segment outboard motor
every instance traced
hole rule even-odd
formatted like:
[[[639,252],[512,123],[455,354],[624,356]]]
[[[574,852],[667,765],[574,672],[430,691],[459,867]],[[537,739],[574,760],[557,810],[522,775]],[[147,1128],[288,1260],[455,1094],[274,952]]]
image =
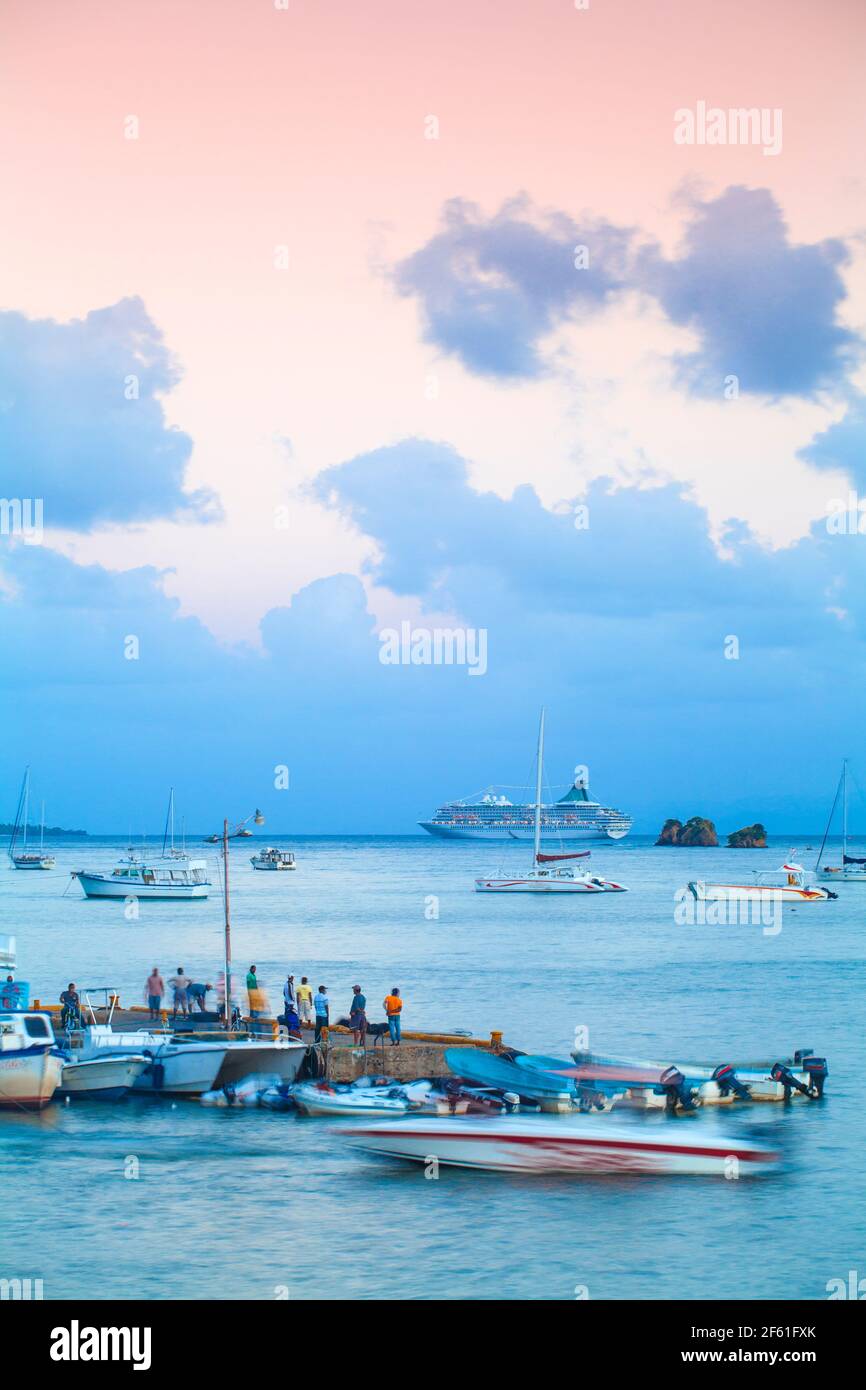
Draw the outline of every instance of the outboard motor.
[[[732,1064],[721,1064],[714,1069],[711,1079],[717,1084],[722,1096],[732,1094],[741,1100],[751,1100],[752,1096],[746,1085],[737,1078]]]
[[[695,1106],[683,1075],[676,1066],[671,1065],[660,1075],[659,1084],[664,1090],[666,1101],[666,1110],[673,1113],[679,1104],[683,1110],[693,1110]]]
[[[811,1092],[815,1098],[822,1098],[824,1089],[824,1083],[828,1073],[828,1065],[826,1059],[814,1055],[802,1056],[801,1064],[803,1071],[809,1075],[811,1084]]]
[[[580,1111],[585,1113],[594,1110],[604,1111],[607,1096],[587,1082],[579,1082],[577,1088],[577,1097]]]
[[[815,1093],[811,1088],[798,1080],[784,1063],[778,1062],[772,1066],[770,1073],[772,1079],[784,1086],[784,1102],[790,1101],[792,1089],[808,1097],[814,1097]]]

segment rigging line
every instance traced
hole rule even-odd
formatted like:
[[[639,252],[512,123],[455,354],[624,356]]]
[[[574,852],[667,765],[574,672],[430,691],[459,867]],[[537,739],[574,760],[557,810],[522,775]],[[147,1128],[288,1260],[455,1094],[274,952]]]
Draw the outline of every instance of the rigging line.
[[[837,786],[833,803],[817,858],[815,867],[816,871],[820,865],[829,832],[837,806],[842,785],[842,776],[840,776]]]

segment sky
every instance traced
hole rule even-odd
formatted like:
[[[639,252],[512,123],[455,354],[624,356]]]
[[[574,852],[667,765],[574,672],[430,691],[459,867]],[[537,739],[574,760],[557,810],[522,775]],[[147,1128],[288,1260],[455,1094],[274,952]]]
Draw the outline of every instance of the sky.
[[[87,0],[3,1],[0,11],[0,518],[0,703],[7,732],[0,754],[0,820],[11,819],[26,762],[49,822],[96,831],[158,829],[171,785],[188,826],[207,829],[261,807],[272,833],[408,833],[442,801],[490,786],[529,787],[539,709],[547,707],[547,779],[555,794],[586,764],[594,793],[652,832],[668,816],[708,815],[724,831],[759,819],[774,833],[820,829],[845,756],[866,788],[863,703],[866,542],[866,274],[863,73],[866,10],[850,0],[659,0],[441,0],[436,6],[397,0]],[[387,634],[408,630],[484,633],[485,666],[384,662]]]

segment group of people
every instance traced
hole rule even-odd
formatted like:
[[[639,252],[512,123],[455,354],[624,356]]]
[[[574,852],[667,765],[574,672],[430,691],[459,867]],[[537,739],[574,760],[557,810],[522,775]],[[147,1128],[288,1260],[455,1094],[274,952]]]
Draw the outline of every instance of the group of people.
[[[284,1012],[282,1019],[290,1036],[301,1039],[301,1024],[315,1025],[315,1041],[320,1042],[330,1025],[330,1000],[326,985],[319,985],[314,995],[306,976],[302,977],[299,985],[295,985],[295,975],[289,974],[283,987]],[[356,984],[353,988],[347,1023],[352,1030],[354,1046],[365,1045],[368,1024],[367,1015],[367,1001],[360,985]],[[401,1019],[403,1000],[398,987],[394,987],[383,1001],[392,1046],[401,1042]],[[250,1010],[253,1017],[253,992],[259,989],[255,966],[251,966],[247,979],[247,987],[250,994]]]
[[[209,983],[200,983],[195,981],[184,972],[183,967],[179,966],[174,975],[169,978],[168,984],[172,991],[172,1017],[176,1018],[178,1014],[189,1017],[195,1005],[202,1014],[207,1011],[207,995],[214,987]],[[151,1022],[158,1019],[162,1009],[162,1002],[166,994],[166,986],[158,967],[154,966],[146,982],[144,992]]]

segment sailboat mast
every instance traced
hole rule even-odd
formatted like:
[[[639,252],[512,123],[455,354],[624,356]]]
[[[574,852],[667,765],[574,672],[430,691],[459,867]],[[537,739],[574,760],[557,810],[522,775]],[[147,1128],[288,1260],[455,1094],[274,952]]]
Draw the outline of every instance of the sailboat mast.
[[[29,815],[29,788],[30,776],[28,767],[25,773],[24,821],[23,832],[23,843],[22,850],[26,853],[27,843],[27,826]]]
[[[224,900],[225,917],[224,936],[225,1013],[224,1021],[226,1032],[230,1031],[232,1011],[231,1004],[231,969],[232,965],[229,882],[229,849],[228,820],[224,818],[223,838]]]
[[[537,767],[536,790],[534,847],[534,864],[537,863],[540,848],[541,826],[541,811],[542,789],[544,744],[544,730],[545,712],[543,707],[540,719],[537,756]]]
[[[843,859],[842,861],[844,873],[845,860],[847,855],[847,834],[848,808],[847,785],[847,759],[843,759],[843,837],[842,841]]]
[[[42,801],[41,806],[40,844],[40,854],[44,849],[44,826],[45,822],[44,811],[44,801]]]

